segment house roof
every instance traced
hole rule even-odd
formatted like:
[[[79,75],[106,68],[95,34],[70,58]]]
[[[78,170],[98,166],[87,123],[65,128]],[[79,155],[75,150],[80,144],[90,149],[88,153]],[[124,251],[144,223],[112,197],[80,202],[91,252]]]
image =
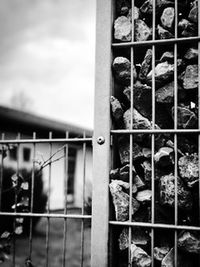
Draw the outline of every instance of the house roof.
[[[58,137],[64,137],[65,133],[68,131],[71,137],[78,137],[83,136],[84,131],[87,136],[92,136],[92,130],[80,127],[70,124],[56,120],[54,120],[26,112],[11,108],[0,106],[0,132],[7,131],[11,131],[20,132],[26,134],[31,134],[38,131],[39,135],[46,135],[49,131],[53,132],[53,136]]]

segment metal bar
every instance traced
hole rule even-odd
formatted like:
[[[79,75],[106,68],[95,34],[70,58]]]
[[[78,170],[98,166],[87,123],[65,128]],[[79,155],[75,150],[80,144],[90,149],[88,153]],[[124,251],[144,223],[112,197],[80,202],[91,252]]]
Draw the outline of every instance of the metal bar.
[[[135,46],[133,47],[138,47],[154,45],[163,45],[177,43],[191,43],[196,41],[196,42],[200,41],[200,37],[199,36],[197,37],[193,37],[187,38],[189,37],[181,38],[177,38],[179,39],[174,38],[172,39],[156,40],[152,40],[136,42],[130,42],[116,43],[112,43],[112,47],[115,48],[121,48]]]
[[[109,216],[109,193],[108,188],[109,182],[110,160],[110,92],[112,87],[111,84],[111,50],[112,22],[111,18],[112,10],[112,0],[97,0],[96,10],[97,12],[96,39],[96,61],[95,94],[95,114],[93,148],[93,183],[92,206],[92,227],[91,250],[91,266],[96,267],[108,267],[108,232],[109,226],[108,222]],[[101,135],[105,141],[103,144],[98,144],[98,139]],[[98,237],[101,232],[101,238]]]
[[[51,218],[47,217],[46,234],[46,267],[50,266],[49,265],[49,243],[50,227],[50,219]],[[47,209],[47,213],[50,213],[50,202],[51,186],[51,168],[52,170],[51,161],[49,164],[49,169],[48,186],[48,196]],[[52,144],[53,143],[49,142],[49,155],[50,159],[52,155]],[[52,139],[52,132],[49,132],[49,139]]]
[[[121,226],[126,227],[128,226],[137,227],[135,226],[147,228],[164,229],[181,230],[196,231],[200,231],[200,227],[191,226],[181,225],[177,225],[177,226],[173,224],[159,224],[155,223],[155,224],[150,223],[136,222],[131,222],[125,221],[127,222],[115,221],[109,221],[109,224],[113,226]]]
[[[13,254],[12,261],[13,267],[15,267],[16,261],[16,239],[15,235],[16,225],[16,217],[14,217],[13,224],[13,230],[14,234],[13,237]],[[19,148],[20,150],[20,144],[18,144],[17,147],[17,165],[16,174],[18,177],[19,173],[19,161],[20,153]],[[15,193],[14,200],[14,211],[16,214],[17,210],[17,204],[18,196],[16,190],[14,190],[14,195]],[[21,137],[20,133],[17,134],[17,139],[20,139]]]
[[[86,172],[86,143],[83,143],[83,179],[82,196],[82,209],[81,214],[84,215],[85,201],[85,188]],[[84,259],[84,219],[82,219],[81,224],[81,267],[83,267]],[[83,138],[85,138],[85,133],[84,131]]]
[[[125,130],[121,129],[119,130],[111,130],[111,134],[142,134],[140,133],[147,134],[179,134],[177,133],[186,134],[191,133],[196,134],[200,134],[200,129],[155,129],[149,130],[141,129]]]
[[[177,68],[177,43],[175,43],[174,46],[174,127],[175,131],[177,129],[178,121],[177,113],[178,111],[178,80],[177,75],[178,77]],[[175,132],[174,137],[174,144],[175,158],[174,163],[175,189],[175,199],[174,203],[175,207],[174,214],[175,221],[174,222],[177,227],[178,223],[178,160],[177,141],[177,135]],[[174,235],[174,259],[175,267],[179,266],[178,265],[178,252],[177,243],[178,235],[177,230],[175,230]],[[175,26],[174,24],[175,30],[175,37],[177,40],[178,36],[178,0],[175,0],[174,9],[175,7]]]
[[[151,158],[151,166],[152,170],[151,177],[151,188],[152,192],[151,209],[151,223],[154,224],[155,222],[155,181],[154,177],[155,173],[154,156],[155,152],[155,136],[153,133],[151,136],[151,151],[152,149]],[[152,45],[152,125],[153,131],[155,128],[155,108],[156,110],[155,101],[155,45]],[[154,267],[154,247],[155,237],[154,228],[151,228],[151,259],[152,261],[151,266]],[[155,35],[156,15],[156,10],[155,1],[152,1],[153,5],[153,14],[152,22],[153,34],[152,39],[155,40]]]
[[[67,213],[67,200],[68,182],[68,167],[69,149],[68,145],[67,143],[64,149],[64,215],[68,214]],[[63,262],[62,266],[65,267],[66,261],[66,250],[67,232],[67,218],[64,218],[64,226],[63,233],[64,231],[63,244]],[[69,136],[69,134],[67,131],[66,133],[66,138],[70,137]]]
[[[35,158],[36,150],[36,146],[37,145],[33,144],[33,166],[31,180],[31,201],[30,212],[33,213],[34,197],[34,192],[35,176]],[[29,257],[31,261],[32,253],[32,247],[33,231],[33,220],[34,219],[30,218],[30,225],[29,242]],[[33,139],[36,139],[36,134],[34,131],[33,135]]]
[[[76,219],[90,219],[93,217],[90,215],[66,214],[60,214],[42,213],[33,213],[15,212],[0,212],[0,216],[10,216],[17,217],[15,216],[22,217],[34,217],[51,218],[59,218]]]
[[[3,176],[4,160],[4,147],[2,147],[2,151],[1,152],[2,154],[1,159],[0,174],[0,212],[1,210],[2,198],[3,182]],[[4,132],[3,134],[2,132],[1,139],[4,140],[5,136]]]
[[[198,84],[198,129],[200,129],[200,82]],[[200,81],[200,42],[198,42],[198,80]],[[200,172],[200,133],[198,136],[198,168],[200,174]],[[199,176],[199,206],[198,204],[199,212],[199,227],[200,225],[200,175]],[[200,12],[198,12],[198,36],[200,36]],[[200,1],[198,1],[198,10],[200,10]],[[200,257],[199,259],[199,265],[200,263]]]
[[[86,142],[90,143],[92,142],[92,138],[62,138],[56,139],[56,138],[54,139],[35,139],[37,140],[29,139],[23,139],[19,140],[15,139],[11,140],[0,140],[0,144],[23,144],[32,143],[30,144],[36,143],[40,144],[41,143],[47,143],[51,142],[52,144],[55,143],[78,143],[83,144],[81,143]]]

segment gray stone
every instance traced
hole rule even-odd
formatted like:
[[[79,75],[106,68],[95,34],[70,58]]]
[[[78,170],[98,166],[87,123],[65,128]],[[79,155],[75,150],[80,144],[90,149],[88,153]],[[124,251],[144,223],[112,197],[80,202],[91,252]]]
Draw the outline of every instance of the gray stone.
[[[160,63],[155,66],[155,85],[157,89],[164,85],[165,84],[173,80],[174,76],[174,64],[170,64],[166,61]],[[147,76],[147,84],[149,84],[149,86],[152,82],[152,71],[150,71]],[[183,63],[181,59],[177,59],[177,66],[178,70],[180,69]]]
[[[188,65],[186,68],[185,72],[182,79],[183,81],[183,88],[187,90],[194,89],[198,88],[198,65]]]
[[[131,84],[130,83],[131,75],[131,63],[127,58],[123,57],[116,57],[113,62],[113,67],[115,74],[116,79],[121,83],[127,85]],[[137,75],[136,70],[134,65],[133,67],[133,78],[136,79]]]
[[[124,41],[126,42],[131,41],[132,37],[132,25],[130,19],[129,19],[125,16],[121,16],[117,18],[114,23],[114,38],[119,41]]]
[[[123,120],[123,116],[124,112],[122,107],[121,104],[118,99],[113,96],[111,96],[110,101],[111,105],[111,109],[113,117],[115,121],[116,122],[120,125],[122,125]]]
[[[183,20],[179,21],[178,26],[180,33],[181,31],[181,36],[186,37],[192,37],[197,36],[198,31],[197,29],[197,25],[196,25],[185,19],[181,19]]]
[[[109,184],[111,194],[113,199],[113,202],[115,209],[116,220],[119,221],[125,221],[129,219],[129,195],[123,191],[123,187],[121,186],[123,182],[118,180],[114,180]],[[132,215],[138,210],[140,205],[136,199],[132,198]]]
[[[136,245],[147,245],[148,241],[149,241],[149,237],[148,235],[142,228],[138,227],[133,227],[131,233],[131,243],[134,243]],[[118,240],[119,242],[119,246],[120,250],[124,250],[124,249],[128,248],[129,244],[129,232],[127,228],[124,228],[121,233]]]
[[[133,266],[138,267],[150,267],[151,265],[151,258],[142,248],[138,247],[134,244],[132,244],[130,248],[131,252],[131,260],[133,264]]]
[[[152,196],[152,191],[148,189],[145,190],[138,192],[137,191],[136,198],[138,201],[139,202],[145,203],[146,202],[151,202]]]
[[[162,168],[168,167],[173,165],[174,163],[174,156],[173,158],[174,150],[172,148],[168,147],[161,147],[158,151],[154,156],[154,158],[156,165],[157,165]]]
[[[159,39],[170,39],[174,38],[174,35],[172,33],[165,29],[161,26],[158,24],[157,27],[157,31]]]
[[[138,9],[135,5],[133,13],[134,19],[134,20],[139,19],[140,14],[139,13],[139,7]],[[131,22],[132,20],[132,9],[130,9],[127,16],[128,18],[128,20],[129,18]]]
[[[175,11],[173,7],[168,7],[164,9],[160,19],[161,19],[162,26],[167,29],[170,30],[172,30],[175,16]]]
[[[154,258],[158,261],[162,261],[163,259],[168,253],[170,249],[169,247],[154,247]]]
[[[184,156],[179,159],[178,163],[180,175],[189,188],[194,187],[199,181],[199,167],[198,156],[195,152],[194,154]]]
[[[140,12],[145,15],[152,15],[153,9],[152,0],[148,0],[144,2],[140,8]]]
[[[193,61],[197,62],[198,58],[198,49],[194,48],[189,48],[186,53],[185,52],[184,59],[185,59],[189,61]]]
[[[192,7],[189,13],[188,18],[189,20],[195,23],[198,23],[198,0],[196,0],[192,3]]]
[[[166,206],[174,207],[175,199],[175,178],[173,174],[168,174],[170,175],[165,175],[161,177],[160,182],[160,203],[163,205],[168,205]],[[187,190],[182,181],[178,176],[177,179],[177,184],[178,202],[178,206],[180,209],[187,210],[191,210],[192,208],[193,203],[192,202],[192,197],[191,192]]]
[[[175,252],[173,247],[163,259],[161,265],[161,267],[174,267],[175,265],[174,260],[174,256]],[[190,259],[191,260],[188,256],[188,255],[183,254],[178,251],[178,259],[177,266],[184,267],[191,267],[191,263]]]
[[[162,62],[168,61],[168,63],[173,64],[174,62],[174,53],[170,51],[165,51],[167,52],[164,52],[160,59],[161,63]]]
[[[149,71],[151,67],[152,57],[152,50],[150,49],[149,48],[146,52],[143,62],[142,62],[140,71],[138,77],[141,81],[144,81],[146,78]]]
[[[130,146],[129,139],[122,136],[118,140],[118,144],[120,159],[122,165],[129,164],[130,160]],[[133,142],[132,157],[133,161],[143,158],[144,156],[142,149],[137,143]]]
[[[178,122],[177,120],[178,128],[188,129],[195,128],[196,128],[198,120],[198,119],[194,112],[185,107],[177,107],[177,114]],[[174,118],[174,106],[172,109],[172,118]]]
[[[174,81],[173,81],[169,83],[168,83],[162,87],[158,89],[155,93],[155,98],[157,103],[166,104],[174,104],[174,94],[175,88]],[[186,97],[186,93],[180,85],[178,83],[178,97],[180,101],[184,100]]]
[[[110,179],[113,179],[111,180],[115,179],[113,180],[118,179],[119,179],[119,168],[117,168],[110,171]]]
[[[197,236],[193,234],[190,232],[187,231],[185,232],[179,236],[178,241],[178,248],[187,252],[192,253],[199,254],[200,252],[200,240],[199,236]]]
[[[142,42],[140,41],[145,41],[149,39],[152,33],[152,31],[143,20],[138,19],[136,20],[135,21],[135,26],[134,24],[135,31],[134,35],[135,39],[135,41]]]
[[[117,14],[124,14],[124,10],[129,10],[131,7],[131,0],[118,0],[116,3],[116,8]]]

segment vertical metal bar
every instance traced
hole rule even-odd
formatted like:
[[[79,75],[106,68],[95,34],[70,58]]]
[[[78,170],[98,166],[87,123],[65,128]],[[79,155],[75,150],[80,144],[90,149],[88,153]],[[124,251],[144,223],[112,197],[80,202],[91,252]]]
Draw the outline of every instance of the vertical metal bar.
[[[178,105],[178,92],[177,65],[177,45],[175,42],[174,47],[174,129],[177,129],[177,120],[178,120],[177,116],[178,110],[177,111]],[[174,220],[175,225],[178,225],[178,164],[177,145],[177,134],[174,134],[174,143],[175,161],[175,165],[174,163],[175,168],[174,172],[175,182],[175,199],[174,203],[175,207],[175,212],[174,217],[175,215],[175,222]],[[174,237],[174,261],[175,267],[179,266],[178,265],[178,260],[177,241],[178,235],[177,230],[175,230]],[[178,0],[175,0],[175,38],[178,38]]]
[[[50,219],[51,218],[47,217],[46,234],[46,267],[50,266],[49,265],[49,242],[50,226]],[[51,187],[50,189],[51,185],[51,161],[50,159],[49,165],[49,169],[48,186],[48,198],[47,209],[47,213],[50,213],[50,197]],[[51,158],[52,154],[52,144],[50,141],[49,146],[49,158]],[[52,132],[49,132],[49,139],[52,139]]]
[[[198,82],[199,80],[198,85],[198,129],[200,129],[200,42],[198,42]],[[199,175],[200,173],[200,134],[198,134],[198,165]],[[200,0],[198,0],[198,36],[200,36]],[[200,174],[199,177],[199,191],[198,200],[199,222],[198,226],[200,226]],[[200,255],[199,257],[199,266],[200,264]]]
[[[31,179],[31,201],[30,212],[33,213],[34,197],[34,192],[35,176],[35,159],[36,149],[36,145],[34,142],[33,147],[33,163]],[[32,247],[33,231],[33,219],[34,218],[30,217],[30,225],[29,242],[29,258],[31,261],[32,253]],[[33,136],[34,141],[36,138],[36,134],[34,131]]]
[[[112,4],[112,0],[97,0],[96,11],[97,9],[96,39],[96,65],[95,88],[95,118],[94,125],[93,148],[93,183],[92,206],[92,226],[91,249],[91,266],[96,267],[108,267],[108,240],[109,218],[109,193],[108,189],[109,181],[110,159],[110,102],[111,80],[111,36],[112,22],[111,18]],[[105,140],[104,144],[99,144],[97,141],[101,135]],[[99,233],[101,233],[101,238],[99,238]]]
[[[4,160],[4,146],[2,146],[2,155],[1,160],[0,175],[0,212],[1,210],[2,202],[2,198],[3,182],[3,176]],[[3,140],[5,139],[5,135],[6,134],[2,133],[1,138]]]
[[[82,197],[82,210],[81,214],[84,215],[85,201],[85,188],[86,172],[86,144],[84,141],[83,146],[83,180]],[[83,267],[84,259],[84,219],[82,219],[81,224],[81,267]],[[83,138],[87,137],[86,136],[85,132],[84,131]]]
[[[68,182],[68,162],[69,148],[67,142],[64,149],[64,214],[67,214],[67,200]],[[63,241],[63,262],[62,266],[65,267],[66,261],[66,250],[67,232],[67,218],[64,218],[64,228],[63,230],[64,234]],[[67,131],[66,133],[66,137],[68,140],[69,136],[69,134]]]
[[[129,139],[130,145],[129,149],[130,153],[129,158],[129,220],[131,223],[132,219],[132,202],[133,196],[132,192],[133,182],[133,177],[132,173],[133,165],[133,134],[130,134]],[[134,99],[133,91],[134,79],[133,75],[134,59],[134,49],[135,48],[131,47],[131,78],[130,91],[131,89],[130,114],[131,114],[130,119],[131,123],[130,124],[130,129],[131,131],[133,127],[133,123]],[[131,226],[129,226],[129,234],[128,232],[129,237],[128,256],[128,266],[132,266],[131,256],[131,252],[130,247],[131,249],[132,230]],[[136,1],[132,0],[132,15],[131,13],[132,19],[132,41],[134,41],[134,10],[135,2]]]
[[[16,261],[16,241],[15,234],[13,236],[13,257],[12,261],[13,263],[13,267],[15,267]],[[17,168],[16,173],[17,177],[19,174],[19,165],[20,149],[19,151],[20,147],[20,144],[17,144]],[[16,214],[17,210],[17,199],[18,195],[17,194],[16,189],[14,189],[14,195],[15,193],[14,200],[14,211]],[[13,226],[14,234],[15,232],[16,226],[16,217],[14,217]],[[17,139],[20,140],[21,136],[19,132],[17,135]]]
[[[154,156],[155,152],[155,136],[153,133],[151,136],[151,148],[152,152],[151,159],[152,172],[151,177],[151,188],[152,192],[151,209],[151,220],[152,226],[155,222],[155,181],[154,177],[155,173]],[[156,110],[155,99],[155,45],[153,45],[152,48],[152,128],[155,129],[155,114]],[[156,18],[156,6],[155,1],[151,2],[153,3],[152,26],[153,29],[152,40],[155,40],[155,36]],[[155,235],[154,228],[151,228],[151,258],[152,262],[151,266],[154,267],[154,243]]]

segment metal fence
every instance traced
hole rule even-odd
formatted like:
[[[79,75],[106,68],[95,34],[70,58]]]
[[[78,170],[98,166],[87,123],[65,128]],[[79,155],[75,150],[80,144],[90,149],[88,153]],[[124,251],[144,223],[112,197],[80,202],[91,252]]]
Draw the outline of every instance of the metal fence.
[[[184,45],[189,43],[198,46],[198,54],[200,54],[200,12],[198,12],[198,32],[197,36],[191,37],[178,37],[178,18],[179,14],[178,5],[181,1],[174,1],[175,16],[174,27],[174,37],[170,39],[160,40],[156,39],[156,1],[152,1],[152,39],[145,41],[134,41],[134,12],[132,7],[132,37],[130,42],[116,42],[113,37],[114,33],[113,27],[116,16],[116,4],[123,1],[101,0],[97,2],[97,24],[96,41],[97,45],[96,56],[96,84],[95,107],[94,158],[94,167],[93,216],[92,239],[92,266],[119,266],[120,257],[116,239],[119,235],[118,230],[120,226],[128,228],[129,244],[128,248],[127,265],[121,266],[132,266],[131,257],[131,237],[133,229],[138,226],[144,229],[149,229],[151,234],[151,266],[156,266],[154,258],[155,234],[160,229],[164,231],[169,230],[168,234],[173,236],[174,240],[174,266],[180,266],[178,263],[178,234],[181,230],[200,231],[199,224],[193,225],[185,225],[179,224],[178,193],[178,188],[177,179],[175,179],[175,188],[174,223],[170,224],[164,223],[156,223],[155,214],[155,164],[154,160],[155,148],[155,139],[158,134],[171,134],[173,137],[174,161],[174,176],[178,177],[178,137],[184,134],[191,133],[194,137],[198,135],[198,149],[200,146],[200,119],[198,111],[198,127],[194,129],[180,129],[178,126],[177,106],[178,108],[178,70],[177,61],[180,45]],[[150,222],[145,222],[133,221],[131,216],[133,194],[132,189],[132,174],[133,160],[132,156],[134,137],[139,133],[151,135],[151,164],[152,168],[151,187],[152,192],[151,209],[151,218]],[[156,54],[163,45],[173,47],[174,57],[174,118],[174,129],[157,129],[155,121],[156,110],[155,95],[156,90],[155,79]],[[134,89],[133,91],[134,79],[133,68],[135,55],[148,48],[152,48],[152,128],[149,130],[143,130],[133,129]],[[129,181],[130,187],[129,198],[129,220],[124,222],[114,220],[113,211],[112,200],[109,196],[109,173],[115,164],[116,157],[115,150],[115,141],[116,137],[121,135],[129,137],[129,154],[130,160]],[[110,117],[110,96],[117,94],[111,66],[115,56],[123,56],[123,52],[130,55],[131,68],[131,74],[130,85],[131,89],[130,104],[131,113],[130,124],[130,129],[114,129]],[[130,5],[134,7],[136,1],[132,0]],[[200,86],[198,83],[198,98],[200,95]],[[198,65],[200,70],[200,58],[198,55]],[[197,216],[199,216],[199,204],[197,212]],[[198,100],[198,110],[200,109],[200,104]],[[197,5],[200,6],[200,0]]]
[[[33,255],[34,251],[33,244],[35,237],[33,233],[34,224],[34,220],[38,218],[43,221],[46,229],[44,232],[46,241],[44,246],[45,252],[41,250],[42,256],[42,262],[37,263],[37,266],[57,266],[54,264],[52,265],[52,257],[54,257],[50,248],[51,244],[56,241],[50,239],[51,229],[51,224],[52,220],[60,220],[60,225],[59,232],[62,232],[62,237],[63,241],[60,245],[59,255],[60,259],[59,266],[89,266],[89,261],[87,258],[87,265],[84,260],[84,256],[85,237],[84,237],[86,221],[91,221],[91,213],[86,212],[85,206],[86,174],[86,155],[88,147],[91,147],[92,142],[92,138],[88,138],[85,134],[79,138],[73,138],[69,137],[69,133],[66,133],[66,138],[53,138],[51,132],[48,139],[40,139],[36,137],[36,133],[34,133],[32,138],[21,139],[19,134],[16,139],[7,139],[4,133],[0,141],[1,151],[0,184],[0,195],[1,203],[10,190],[12,193],[13,207],[1,207],[0,214],[2,222],[4,217],[13,222],[13,228],[7,229],[5,233],[10,232],[9,239],[11,243],[11,249],[12,261],[4,262],[10,266],[34,266],[35,259]],[[69,160],[70,156],[69,152],[71,147],[82,151],[82,177],[78,177],[82,179],[82,203],[78,212],[70,208],[68,197]],[[64,196],[63,210],[53,211],[50,206],[51,190],[51,181],[57,177],[52,177],[52,171],[54,163],[62,160],[62,169],[64,180],[63,190],[59,193]],[[47,194],[47,203],[44,211],[38,212],[34,210],[34,202],[38,201],[38,197],[35,193],[35,188],[38,172],[42,172],[44,168],[48,169]],[[67,244],[73,243],[73,240],[67,240],[68,231],[67,227],[69,221],[73,224],[79,223],[78,231],[79,239],[77,248],[78,257],[76,265],[72,264],[71,261],[67,260],[68,256]],[[21,174],[22,165],[19,160],[21,151],[20,146],[27,145],[32,148],[31,167],[31,177],[29,177],[28,184],[24,179]],[[29,237],[25,247],[21,251],[24,262],[19,262],[17,253],[18,241],[17,232],[22,225],[24,219],[28,219],[29,225],[28,229]],[[7,155],[11,152],[14,147],[16,150],[16,165],[15,174],[10,177],[4,177],[4,169],[7,167],[5,163]],[[46,148],[48,157],[44,159],[40,163],[40,169],[36,166],[38,163],[36,159],[37,149],[40,144],[46,144]],[[25,207],[19,203],[18,195],[24,190],[26,195],[26,190],[29,190],[29,197],[27,203],[23,203]],[[5,178],[10,180],[11,188],[5,187]],[[54,145],[57,145],[58,149],[54,150]],[[6,259],[1,258],[2,261]]]

